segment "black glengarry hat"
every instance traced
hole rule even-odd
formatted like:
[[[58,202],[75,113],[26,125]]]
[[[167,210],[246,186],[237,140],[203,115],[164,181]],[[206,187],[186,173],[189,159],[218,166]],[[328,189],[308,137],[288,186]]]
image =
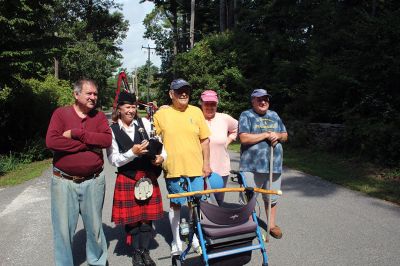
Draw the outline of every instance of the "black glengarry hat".
[[[129,104],[133,105],[134,104],[136,103],[136,95],[134,93],[130,93],[126,91],[121,91],[119,94],[117,102],[118,105]]]

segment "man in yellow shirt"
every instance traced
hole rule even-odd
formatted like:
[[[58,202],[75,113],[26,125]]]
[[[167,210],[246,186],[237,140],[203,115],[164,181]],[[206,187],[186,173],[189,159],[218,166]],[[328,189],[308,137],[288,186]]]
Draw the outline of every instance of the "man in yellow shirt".
[[[182,176],[186,176],[190,177],[192,191],[203,190],[204,186],[203,177],[209,176],[211,172],[209,157],[209,141],[210,131],[207,125],[202,111],[197,107],[188,104],[191,91],[191,87],[189,83],[182,79],[175,79],[171,84],[169,94],[172,101],[170,108],[165,108],[158,110],[154,116],[154,121],[157,133],[162,139],[167,155],[164,167],[167,173],[166,178],[166,184],[168,193],[172,194],[185,192],[180,184],[183,180]],[[181,205],[186,202],[186,198],[170,199],[169,217],[173,238],[171,245],[171,255],[179,255],[182,251],[182,242],[179,235],[179,226]],[[196,252],[200,253],[200,248],[198,239],[194,237],[192,245]]]

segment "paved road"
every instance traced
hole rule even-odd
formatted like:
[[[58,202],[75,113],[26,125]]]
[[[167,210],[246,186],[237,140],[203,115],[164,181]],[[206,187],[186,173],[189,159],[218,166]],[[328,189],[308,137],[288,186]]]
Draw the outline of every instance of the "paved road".
[[[278,223],[284,231],[284,237],[280,240],[273,239],[268,247],[270,265],[290,266],[295,265],[400,265],[400,207],[396,205],[368,197],[294,170],[286,169],[284,176],[283,190],[284,194],[280,202],[278,214]],[[42,176],[18,186],[0,189],[0,265],[53,265],[52,233],[50,217],[50,204],[49,181],[51,172],[50,168]],[[106,163],[105,170],[107,174],[107,192],[103,213],[104,229],[108,242],[109,264],[118,266],[131,265],[127,249],[124,244],[124,234],[122,229],[113,225],[110,221],[115,168]],[[167,216],[154,224],[158,233],[152,245],[152,255],[156,260],[158,265],[171,265],[169,257],[169,245],[171,238]],[[74,241],[74,252],[76,256],[76,265],[85,265],[85,235],[80,221]],[[259,252],[253,252],[251,265],[261,265]],[[233,168],[237,169],[238,155],[233,153],[232,158]],[[198,259],[192,256],[189,260],[190,265],[199,265]],[[228,200],[233,202],[237,200],[237,195],[230,194]],[[164,180],[159,179],[165,195]],[[164,210],[168,211],[168,204],[165,199]],[[228,186],[235,186],[230,182]],[[261,217],[265,217],[263,211]]]

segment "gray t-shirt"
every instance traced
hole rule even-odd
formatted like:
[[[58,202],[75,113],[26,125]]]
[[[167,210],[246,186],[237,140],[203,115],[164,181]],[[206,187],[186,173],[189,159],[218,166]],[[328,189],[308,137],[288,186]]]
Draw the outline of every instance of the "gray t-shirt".
[[[249,133],[256,134],[269,131],[274,132],[283,133],[287,132],[285,127],[282,121],[276,112],[270,110],[269,109],[265,115],[258,115],[252,108],[241,113],[239,120],[239,128],[238,133]],[[270,146],[268,141],[262,141],[258,143],[250,145],[241,144],[240,171],[245,171],[263,173],[269,173]],[[274,148],[274,154],[273,173],[282,173],[283,151],[281,143],[278,143]]]

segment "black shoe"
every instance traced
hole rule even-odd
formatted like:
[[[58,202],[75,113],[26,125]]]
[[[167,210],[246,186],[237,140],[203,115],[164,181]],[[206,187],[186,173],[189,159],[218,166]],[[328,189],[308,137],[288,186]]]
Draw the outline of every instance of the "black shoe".
[[[135,266],[145,266],[148,264],[145,264],[142,258],[142,252],[138,250],[134,250],[132,256],[132,265]]]
[[[143,263],[144,261],[145,266],[156,266],[156,264],[152,259],[150,256],[149,250],[145,250],[141,252]]]

